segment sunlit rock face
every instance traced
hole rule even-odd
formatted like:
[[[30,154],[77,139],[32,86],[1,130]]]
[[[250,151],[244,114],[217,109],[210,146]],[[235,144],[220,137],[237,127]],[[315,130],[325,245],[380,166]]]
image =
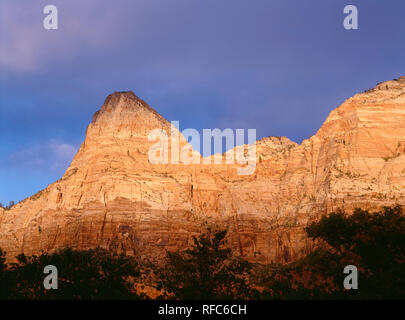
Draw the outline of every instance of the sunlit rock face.
[[[268,137],[256,142],[256,169],[252,175],[238,175],[239,164],[151,164],[148,157],[149,149],[157,142],[148,140],[149,131],[162,128],[170,136],[179,136],[179,149],[188,143],[173,126],[132,92],[118,92],[109,96],[88,127],[85,140],[63,177],[35,195],[17,204],[10,210],[0,210],[0,247],[6,250],[10,259],[19,253],[34,254],[66,247],[85,249],[99,246],[130,254],[160,259],[167,250],[183,249],[204,225],[215,224],[229,229],[229,243],[236,254],[258,262],[289,262],[311,251],[312,243],[305,236],[304,227],[321,216],[338,208],[343,208],[349,211],[356,207],[375,209],[396,203],[404,204],[405,182],[405,78],[381,83],[373,89],[350,98],[332,112],[316,134],[299,145],[284,137]]]

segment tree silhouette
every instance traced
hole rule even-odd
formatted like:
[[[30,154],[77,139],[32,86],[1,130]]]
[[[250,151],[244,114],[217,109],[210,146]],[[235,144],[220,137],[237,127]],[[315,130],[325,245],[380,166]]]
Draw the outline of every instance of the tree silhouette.
[[[385,207],[380,211],[372,213],[366,210],[356,209],[352,215],[346,215],[342,210],[322,218],[319,222],[313,223],[306,228],[309,237],[318,241],[319,250],[328,250],[333,256],[333,260],[341,265],[353,264],[360,269],[358,297],[367,298],[405,298],[405,216],[401,206],[397,205],[392,207]],[[335,282],[340,286],[343,275],[336,273]]]
[[[82,251],[74,251],[70,249],[65,249],[52,254],[44,254],[37,256],[26,257],[25,255],[18,255],[17,260],[6,272],[9,290],[7,298],[12,299],[79,299],[83,300],[102,299],[130,299],[139,298],[133,291],[132,284],[132,280],[139,276],[139,271],[137,263],[133,258],[122,255],[115,255],[101,248]],[[53,265],[57,267],[58,271],[58,290],[45,290],[43,283],[45,276],[44,267],[48,265]]]
[[[232,257],[232,251],[226,247],[226,230],[214,231],[210,228],[199,237],[193,237],[193,243],[190,248],[180,252],[171,252],[167,253],[166,262],[165,267],[158,271],[159,279],[157,288],[164,291],[163,298],[176,299],[202,299],[206,300],[215,299],[243,299],[252,298],[253,291],[249,286],[247,282],[247,277],[251,269],[251,265],[246,261]]]

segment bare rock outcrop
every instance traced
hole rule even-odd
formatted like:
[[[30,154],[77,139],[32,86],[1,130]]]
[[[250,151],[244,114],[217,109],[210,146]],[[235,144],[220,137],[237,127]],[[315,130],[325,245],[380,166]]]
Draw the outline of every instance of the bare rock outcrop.
[[[6,250],[9,257],[22,253],[31,254],[67,247],[84,249],[99,246],[123,252],[159,258],[167,250],[183,249],[205,223],[213,223],[228,227],[230,243],[235,252],[249,259],[262,262],[287,262],[298,258],[312,249],[312,242],[305,237],[303,229],[307,224],[324,214],[340,208],[351,210],[356,207],[375,209],[396,203],[404,204],[405,182],[405,76],[399,79],[382,83],[372,90],[356,95],[331,112],[324,124],[314,136],[297,144],[284,137],[270,137],[259,140],[256,145],[256,169],[253,175],[242,176],[237,174],[238,164],[181,164],[153,165],[148,158],[148,151],[154,143],[148,140],[148,134],[152,129],[161,128],[169,135],[178,135],[180,148],[188,143],[173,126],[132,92],[118,92],[109,96],[88,127],[85,140],[63,177],[43,190],[6,211],[0,209],[0,247]]]

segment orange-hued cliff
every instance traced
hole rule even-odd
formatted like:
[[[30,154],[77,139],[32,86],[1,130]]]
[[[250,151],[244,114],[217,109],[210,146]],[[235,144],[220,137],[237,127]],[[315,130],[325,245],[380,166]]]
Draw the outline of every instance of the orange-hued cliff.
[[[118,92],[109,96],[88,127],[85,140],[63,177],[40,192],[14,206],[11,210],[0,209],[0,246],[12,257],[20,253],[33,254],[65,247],[83,249],[99,246],[130,254],[158,258],[166,251],[185,248],[192,237],[201,230],[202,225],[215,224],[229,228],[229,242],[236,253],[252,260],[263,262],[286,262],[296,259],[311,250],[312,244],[303,231],[308,222],[318,219],[321,215],[339,208],[351,210],[355,207],[373,208],[405,202],[405,76],[395,80],[382,83],[373,89],[350,98],[332,112],[318,132],[298,145],[284,137],[270,137],[257,141],[257,167],[253,175],[238,175],[239,164],[178,164],[156,165],[148,161],[148,149],[157,142],[149,142],[147,136],[151,129],[161,128],[169,134],[177,129],[131,92]],[[188,142],[181,139],[180,147]]]

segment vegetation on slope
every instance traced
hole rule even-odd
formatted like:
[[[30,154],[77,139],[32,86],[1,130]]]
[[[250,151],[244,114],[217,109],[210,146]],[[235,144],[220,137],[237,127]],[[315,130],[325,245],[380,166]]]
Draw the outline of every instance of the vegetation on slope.
[[[149,297],[138,293],[136,283],[147,283],[159,292],[158,299],[405,299],[405,214],[400,206],[394,206],[372,213],[358,209],[349,215],[339,211],[324,217],[305,228],[308,236],[314,240],[316,247],[314,251],[299,261],[283,265],[277,264],[265,265],[253,264],[233,255],[226,243],[226,230],[207,229],[198,237],[194,237],[192,247],[180,252],[168,252],[163,267],[138,261],[136,257],[128,257],[112,253],[100,248],[84,251],[75,251],[67,249],[51,254],[28,257],[21,255],[17,257],[17,262],[7,265],[5,261],[5,253],[0,250],[0,299],[136,299]],[[45,290],[43,285],[44,275],[43,270],[45,265],[54,265],[58,267],[58,290]],[[343,285],[344,278],[348,276],[342,272],[347,265],[357,266],[358,272],[358,289],[346,290]]]

